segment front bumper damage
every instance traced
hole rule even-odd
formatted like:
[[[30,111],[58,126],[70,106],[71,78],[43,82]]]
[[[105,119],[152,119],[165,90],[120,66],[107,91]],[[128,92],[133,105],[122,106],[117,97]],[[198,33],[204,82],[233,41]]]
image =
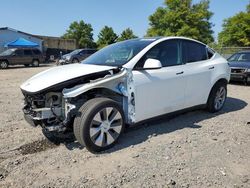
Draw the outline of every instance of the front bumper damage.
[[[23,91],[25,98],[25,104],[23,110],[25,119],[30,125],[35,126],[39,125],[49,131],[63,132],[72,125],[72,121],[79,109],[90,97],[86,94],[93,90],[100,89],[107,89],[116,93],[121,97],[122,104],[126,117],[127,123],[133,123],[134,121],[135,110],[134,101],[134,94],[133,79],[131,71],[127,69],[123,68],[118,72],[109,71],[109,73],[103,77],[97,77],[96,79],[90,80],[86,83],[78,84],[70,88],[65,87],[60,91],[54,92],[53,88],[45,94],[44,93],[32,95],[28,94]]]

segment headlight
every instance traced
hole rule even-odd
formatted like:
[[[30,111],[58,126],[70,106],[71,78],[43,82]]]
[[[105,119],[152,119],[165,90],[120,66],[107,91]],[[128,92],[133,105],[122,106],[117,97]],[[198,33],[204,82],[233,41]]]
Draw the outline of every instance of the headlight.
[[[70,56],[66,56],[66,60],[70,60]]]

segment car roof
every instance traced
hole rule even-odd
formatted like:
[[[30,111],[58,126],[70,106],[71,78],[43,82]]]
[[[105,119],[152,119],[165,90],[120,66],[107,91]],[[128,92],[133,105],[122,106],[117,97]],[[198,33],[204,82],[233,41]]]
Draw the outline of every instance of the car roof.
[[[97,50],[94,48],[84,48],[82,49],[75,49],[78,50]]]
[[[8,49],[17,50],[38,50],[41,51],[37,48],[10,48]]]
[[[203,45],[207,46],[207,45],[197,40],[191,38],[180,36],[168,36],[166,37],[162,36],[158,36],[156,37],[147,37],[132,39],[130,40],[139,40],[137,41],[142,40],[152,40],[156,41],[157,40],[161,40],[159,39],[163,40],[166,39],[164,40],[176,39],[187,40],[199,43]]]

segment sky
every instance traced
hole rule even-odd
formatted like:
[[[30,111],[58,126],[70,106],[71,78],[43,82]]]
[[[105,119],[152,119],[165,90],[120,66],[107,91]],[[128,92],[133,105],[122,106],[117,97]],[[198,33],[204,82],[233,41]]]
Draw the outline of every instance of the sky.
[[[69,0],[5,0],[1,2],[1,10],[0,27],[9,27],[29,33],[38,35],[57,36],[62,36],[72,21],[76,21],[83,20],[87,23],[91,24],[94,30],[94,39],[96,40],[99,32],[105,25],[113,27],[114,31],[119,34],[126,28],[130,27],[138,37],[143,37],[146,33],[146,31],[149,26],[148,18],[159,6],[163,6],[164,0]],[[241,11],[245,11],[246,7],[250,0],[211,0],[210,9],[214,14],[211,21],[215,24],[213,28],[215,38],[222,29],[223,20]],[[201,1],[199,0],[193,0],[194,3]]]

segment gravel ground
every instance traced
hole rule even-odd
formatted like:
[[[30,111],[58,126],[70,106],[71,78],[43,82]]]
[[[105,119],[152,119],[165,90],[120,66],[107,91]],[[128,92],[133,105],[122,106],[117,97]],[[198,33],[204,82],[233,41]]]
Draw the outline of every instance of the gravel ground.
[[[29,77],[49,67],[44,66],[37,68],[11,68],[7,70],[0,70],[0,81],[1,85],[0,94],[0,187],[103,187],[219,187],[250,187],[250,106],[250,87],[241,85],[228,85],[228,98],[224,108],[221,112],[213,114],[200,110],[190,112],[173,117],[150,122],[128,129],[115,147],[101,154],[93,155],[75,141],[69,140],[55,144],[45,140],[40,128],[32,128],[24,121],[22,113],[22,95],[18,86]]]

